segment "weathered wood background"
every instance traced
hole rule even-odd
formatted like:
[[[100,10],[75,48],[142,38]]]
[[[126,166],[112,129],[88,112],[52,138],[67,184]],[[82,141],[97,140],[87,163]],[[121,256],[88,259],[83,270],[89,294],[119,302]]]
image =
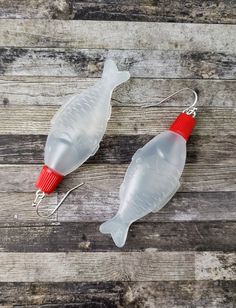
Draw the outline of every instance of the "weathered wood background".
[[[8,307],[113,307],[162,308],[185,307],[236,308],[236,104],[235,98],[236,58],[236,5],[234,0],[172,1],[130,0],[126,1],[18,0],[0,0],[0,11],[0,222],[0,305]],[[128,69],[133,77],[114,92],[112,117],[98,153],[78,170],[66,178],[56,193],[44,200],[45,209],[54,207],[67,189],[83,181],[87,184],[69,196],[64,205],[50,220],[39,219],[31,205],[34,194],[34,181],[43,162],[43,150],[51,118],[61,104],[74,94],[93,84],[101,74],[103,63],[107,56],[116,60],[120,69]],[[121,249],[116,248],[110,238],[99,233],[98,229],[101,222],[111,217],[118,209],[118,189],[133,153],[159,132],[166,129],[179,112],[193,100],[187,93],[181,93],[175,98],[156,108],[142,109],[141,105],[156,103],[171,93],[186,86],[199,90],[199,110],[196,128],[189,142],[187,163],[180,190],[167,206],[158,213],[147,216],[132,226],[125,247]]]

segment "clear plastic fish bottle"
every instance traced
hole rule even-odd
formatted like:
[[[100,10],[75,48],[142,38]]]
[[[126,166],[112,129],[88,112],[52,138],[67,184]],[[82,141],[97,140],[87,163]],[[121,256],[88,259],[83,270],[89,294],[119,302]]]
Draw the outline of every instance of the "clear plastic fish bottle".
[[[41,192],[49,194],[54,191],[56,187],[65,175],[69,174],[80,166],[91,156],[95,154],[99,147],[100,142],[104,135],[111,112],[111,98],[112,92],[116,86],[128,80],[130,76],[129,72],[125,71],[118,71],[116,64],[111,60],[107,60],[104,65],[104,69],[102,77],[95,85],[85,90],[80,94],[76,95],[67,103],[60,108],[51,121],[52,126],[46,142],[45,151],[45,163],[37,180],[36,186]]]
[[[168,131],[162,132],[135,153],[129,166],[126,172],[124,180],[120,188],[120,206],[118,211],[114,218],[104,223],[100,226],[101,233],[110,233],[115,243],[118,247],[122,247],[125,243],[129,227],[133,222],[143,217],[149,213],[158,211],[169,201],[178,189],[180,185],[179,180],[182,174],[185,165],[186,157],[186,142],[190,135],[195,124],[195,120],[192,116],[182,112],[177,118]]]

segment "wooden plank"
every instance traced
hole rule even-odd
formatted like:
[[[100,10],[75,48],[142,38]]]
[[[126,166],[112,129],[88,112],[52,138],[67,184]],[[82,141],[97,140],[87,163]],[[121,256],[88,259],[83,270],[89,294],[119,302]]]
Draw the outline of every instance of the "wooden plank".
[[[32,306],[41,307],[58,307],[58,305],[73,304],[73,307],[78,307],[82,305],[93,307],[107,307],[116,308],[120,300],[120,298],[127,289],[129,283],[113,282],[102,282],[98,283],[86,282],[71,282],[63,283],[0,283],[0,302],[4,305],[14,305],[14,307],[34,305]],[[221,288],[217,288],[218,299],[223,300],[223,293]],[[226,282],[229,289],[233,288],[230,283]],[[209,285],[210,292],[214,292],[214,288]]]
[[[212,253],[208,252],[201,252],[203,253],[196,254],[195,257],[195,274],[196,280],[208,280],[209,278],[209,273],[213,275],[212,279],[215,280],[227,280],[228,275],[230,276],[232,280],[236,280],[236,254],[232,253],[230,254],[224,255],[219,252]],[[223,266],[222,268],[220,267]]]
[[[232,221],[236,220],[235,201],[236,197],[235,192],[227,192],[197,193],[193,192],[191,193],[177,193],[175,197],[160,212],[146,216],[142,221],[154,222],[193,221],[212,221],[217,220]],[[84,187],[81,192],[73,193],[65,202],[65,203],[58,213],[58,220],[70,222],[101,222],[115,215],[119,205],[118,189],[109,192],[109,194],[101,188],[91,187]],[[19,223],[19,222],[42,221],[42,219],[39,219],[31,205],[34,195],[33,193],[0,193],[1,202],[0,211],[0,223],[10,222]],[[58,201],[62,198],[63,194],[59,193],[58,200],[56,194],[46,198],[42,204],[41,210],[43,214],[55,207]],[[57,216],[53,215],[52,219],[55,220]]]
[[[39,0],[15,0],[11,1],[5,0],[1,0],[0,18],[29,18],[56,19],[54,18],[63,19],[69,19],[70,13],[70,1],[62,0],[51,3],[45,0],[37,1]]]
[[[146,50],[96,49],[78,49],[56,48],[0,48],[0,55],[1,61],[0,70],[0,74],[7,76],[74,76],[83,78],[86,77],[97,77],[101,76],[104,61],[109,58],[115,61],[120,69],[129,70],[132,77],[147,78],[171,78],[224,79],[235,79],[236,75],[235,60],[235,55],[229,51],[225,52],[207,51],[201,51],[163,50],[153,50],[155,49]]]
[[[178,0],[171,1],[171,4],[164,1],[155,2],[150,0],[140,1],[106,1],[107,0],[99,1],[83,1],[77,0],[72,2],[72,13],[73,19],[112,20],[136,21],[175,22],[187,22],[210,23],[235,23],[235,3],[232,1],[224,1],[219,4],[215,1],[201,1],[201,5],[198,1],[185,1],[184,3]]]
[[[73,305],[73,307],[78,307],[82,305],[96,307],[100,306],[113,308],[118,307],[124,307],[128,308],[137,307],[157,307],[173,308],[173,305],[180,307],[188,307],[190,302],[194,307],[219,308],[233,308],[235,300],[236,289],[236,285],[235,281],[168,281],[159,282],[103,282],[97,283],[87,282],[79,283],[81,282],[35,283],[0,283],[0,300],[3,305],[20,305],[25,306],[34,305],[39,305],[45,307],[52,307],[60,305]]]
[[[172,51],[181,50],[187,52],[209,52],[220,53],[224,52],[228,54],[233,53],[236,40],[234,33],[236,27],[232,25],[215,25],[163,23],[116,22],[108,21],[59,21],[23,20],[9,20],[5,19],[0,21],[0,47],[48,47],[86,49],[118,49],[161,50]]]
[[[98,281],[175,281],[198,280],[236,280],[235,263],[236,253],[192,252],[108,252],[87,253],[85,252],[70,252],[66,253],[0,253],[0,282],[71,282],[76,281],[78,282],[89,281],[93,282]]]
[[[234,252],[236,244],[235,232],[236,230],[236,222],[224,222],[209,221],[205,222],[179,222],[165,223],[139,222],[132,225],[129,231],[127,241],[122,251],[132,252],[137,251],[150,251],[154,252],[163,251],[215,251]],[[104,235],[99,232],[100,222],[92,223],[85,222],[75,223],[67,223],[55,224],[57,223],[42,225],[29,223],[24,225],[10,224],[9,221],[7,226],[0,226],[0,252],[7,252],[74,252],[82,251],[96,252],[121,251],[114,244],[110,236]]]
[[[226,140],[225,136],[216,134],[216,136],[201,136],[193,135],[188,143],[187,154],[187,163],[197,163],[206,164],[213,163],[215,164],[236,165],[236,136],[232,135],[228,135]],[[46,135],[0,135],[0,164],[43,164],[43,156],[46,139]],[[98,151],[95,155],[88,160],[88,163],[129,163],[136,150],[144,146],[154,136],[146,135],[131,135],[127,136],[119,135],[105,135]]]
[[[35,208],[33,208],[31,204],[35,197],[35,193],[24,193],[0,193],[0,197],[1,201],[0,206],[0,223],[4,224],[5,223],[12,223],[27,222],[31,221],[35,222],[40,222],[45,221],[45,222],[57,220],[57,214],[55,214],[49,218],[39,218],[36,213]],[[57,201],[57,194],[53,194],[49,196],[48,195],[46,200],[42,204],[40,208],[40,213],[43,215],[49,214],[47,213],[56,207]]]
[[[236,220],[236,210],[235,208],[236,192],[226,192],[228,193],[213,191],[215,192],[201,193],[192,192],[190,193],[184,193],[178,192],[174,197],[162,210],[157,213],[153,213],[145,217],[140,221],[154,222],[177,221],[212,221],[217,220],[232,221]],[[59,209],[58,216],[58,220],[61,221],[73,222],[92,221],[104,221],[114,216],[118,210],[119,204],[119,189],[115,187],[112,191],[107,192],[104,184],[104,188],[93,186],[86,187],[87,183],[81,190],[80,192],[74,192],[65,202],[64,206]],[[2,216],[9,217],[9,212]],[[59,199],[63,196],[60,192],[58,199]]]
[[[217,165],[211,164],[204,165],[198,164],[187,164],[181,179],[182,184],[179,192],[193,192],[236,191],[236,167],[232,166]],[[86,190],[101,189],[109,195],[111,192],[118,191],[123,179],[127,166],[126,164],[85,164],[76,171],[67,176],[62,182],[58,188],[58,191],[66,192],[66,191],[82,182],[87,183],[83,186]],[[0,192],[35,192],[34,184],[42,166],[30,165],[0,165]],[[82,189],[81,187],[80,192],[82,197]]]
[[[149,108],[131,107],[132,106],[122,107],[114,106],[110,120],[109,120],[106,132],[107,135],[136,135],[140,134],[155,135],[168,128],[175,119],[178,114],[183,111],[183,107],[161,107],[163,106]],[[0,106],[0,116],[1,120],[0,125],[0,134],[26,134],[47,135],[49,130],[51,119],[58,109],[58,106],[21,106],[9,105],[7,106]],[[214,136],[217,134],[227,136],[229,136],[229,143],[230,141],[230,136],[235,135],[236,113],[236,108],[205,107],[199,108],[199,109],[197,116],[197,124],[193,134],[200,136]]]
[[[186,252],[181,253],[177,252],[159,253],[146,252],[142,253],[115,253],[109,252],[88,253],[84,252],[80,253],[69,252],[67,253],[0,253],[0,282],[41,282],[86,281],[127,281],[178,280],[183,280],[194,279],[195,275],[194,269],[195,254]]]
[[[6,0],[2,0],[1,5],[0,18],[50,19],[103,20],[141,21],[150,22],[183,22],[206,23],[235,23],[235,3],[231,0],[225,0],[219,3],[215,1],[208,1],[204,0],[200,4],[198,0],[192,1],[185,1],[184,5],[180,0],[171,1],[171,4],[162,0],[157,3],[150,0],[140,1],[99,1],[69,1],[63,0],[51,3],[45,0],[40,1],[34,0],[27,1],[25,0],[18,0],[12,1]]]
[[[127,106],[156,104],[164,98],[178,90],[187,87],[197,89],[199,93],[199,97],[198,106],[235,107],[236,105],[235,99],[236,93],[234,80],[180,79],[157,79],[131,78],[130,80],[119,87],[113,92],[112,101],[113,106]],[[5,105],[11,104],[16,105],[60,105],[68,101],[76,93],[80,93],[85,89],[93,85],[98,80],[94,78],[60,77],[16,76],[0,76],[0,90],[2,102]],[[165,106],[187,106],[191,104],[193,99],[190,93],[184,91],[165,102]]]
[[[139,220],[145,222],[172,222],[195,221],[236,221],[236,216],[235,202],[236,198],[236,192],[211,192],[197,193],[199,192],[184,193],[178,192],[174,197],[162,210],[157,213],[153,213]],[[49,220],[58,220],[61,222],[102,222],[112,217],[117,212],[119,205],[118,186],[108,191],[105,183],[103,188],[100,182],[99,188],[95,185],[86,185],[79,191],[75,191],[67,198],[57,214],[53,215]],[[16,224],[23,223],[48,221],[48,219],[39,218],[36,214],[35,209],[30,206],[34,197],[34,193],[23,193],[9,192],[7,193],[0,193],[0,222],[2,227],[6,222]],[[55,207],[58,201],[63,197],[64,193],[50,195],[42,202],[41,209],[41,213],[45,215]]]

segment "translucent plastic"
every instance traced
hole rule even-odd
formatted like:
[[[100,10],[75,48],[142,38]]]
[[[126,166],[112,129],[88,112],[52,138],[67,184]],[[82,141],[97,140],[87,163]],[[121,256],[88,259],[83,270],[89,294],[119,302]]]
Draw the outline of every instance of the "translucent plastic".
[[[122,247],[125,243],[129,227],[133,222],[141,218],[151,212],[155,212],[161,209],[172,197],[178,189],[180,185],[179,180],[184,168],[186,157],[186,142],[184,138],[178,134],[171,131],[165,131],[154,138],[135,153],[125,175],[124,180],[120,188],[120,206],[117,214],[110,220],[104,223],[100,227],[100,231],[105,234],[110,233],[115,243],[118,247]]]
[[[98,150],[100,142],[105,132],[111,113],[111,104],[110,104],[112,92],[115,87],[129,79],[129,72],[119,72],[115,63],[111,60],[107,60],[104,65],[103,77],[93,86],[87,89],[80,94],[73,97],[68,103],[61,107],[52,120],[52,126],[46,142],[45,153],[45,164],[62,175],[66,175],[73,171],[81,165]]]

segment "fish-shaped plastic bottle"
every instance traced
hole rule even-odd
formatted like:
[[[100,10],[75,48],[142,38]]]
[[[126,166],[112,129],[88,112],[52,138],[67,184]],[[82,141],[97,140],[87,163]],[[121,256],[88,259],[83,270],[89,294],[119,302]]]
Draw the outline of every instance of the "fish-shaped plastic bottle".
[[[111,60],[107,60],[104,65],[104,69],[102,77],[95,85],[85,90],[80,94],[76,95],[67,103],[60,108],[51,121],[52,125],[50,132],[48,136],[45,148],[45,164],[41,171],[36,183],[36,187],[44,194],[53,192],[64,176],[72,172],[80,166],[91,156],[95,154],[99,147],[100,142],[104,135],[111,112],[111,104],[110,104],[112,92],[115,87],[129,79],[130,75],[128,71],[118,71],[116,64]]]
[[[110,233],[117,247],[122,247],[125,243],[129,227],[135,221],[150,213],[159,211],[172,197],[178,189],[180,185],[179,181],[185,165],[186,157],[186,142],[190,135],[195,124],[195,119],[191,116],[182,112],[177,118],[168,131],[163,132],[154,138],[135,153],[125,175],[124,180],[120,188],[120,206],[118,211],[114,218],[104,223],[100,226],[100,231],[105,234]]]

